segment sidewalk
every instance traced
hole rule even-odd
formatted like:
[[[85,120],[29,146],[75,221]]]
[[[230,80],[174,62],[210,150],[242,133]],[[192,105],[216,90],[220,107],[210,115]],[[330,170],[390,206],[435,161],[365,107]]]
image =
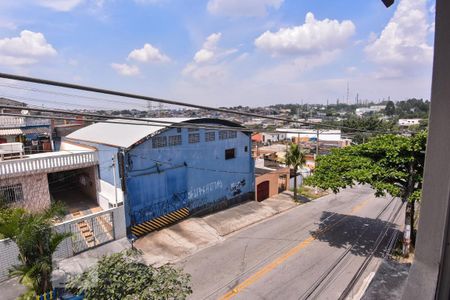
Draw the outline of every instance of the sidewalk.
[[[251,201],[233,207],[201,218],[190,218],[177,224],[159,231],[151,233],[137,240],[133,245],[144,252],[143,257],[146,263],[159,266],[168,263],[174,263],[203,249],[221,242],[227,235],[297,206],[297,204],[292,199],[292,193],[287,191],[282,193],[261,202]]]
[[[147,264],[159,266],[169,263],[174,263],[205,248],[212,246],[223,241],[225,236],[256,223],[298,206],[293,200],[292,192],[287,191],[260,202],[250,201],[201,218],[189,218],[177,224],[149,234],[137,240],[133,246],[143,251],[143,258]],[[54,275],[61,284],[66,280],[67,276],[79,274],[95,264],[102,256],[122,251],[131,248],[129,241],[125,238],[98,247],[69,258],[56,261]],[[15,299],[25,291],[24,287],[14,279],[0,283],[0,299]]]

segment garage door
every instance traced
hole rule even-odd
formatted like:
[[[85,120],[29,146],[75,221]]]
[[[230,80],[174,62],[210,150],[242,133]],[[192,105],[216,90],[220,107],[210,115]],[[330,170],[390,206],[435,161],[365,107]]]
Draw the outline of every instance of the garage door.
[[[262,201],[268,198],[269,196],[269,181],[265,181],[257,185],[257,201]]]

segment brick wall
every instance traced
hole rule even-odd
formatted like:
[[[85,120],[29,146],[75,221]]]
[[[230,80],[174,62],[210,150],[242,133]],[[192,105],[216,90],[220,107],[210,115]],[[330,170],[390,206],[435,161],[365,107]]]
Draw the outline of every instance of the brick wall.
[[[47,175],[45,172],[41,174],[37,174],[25,176],[3,179],[1,181],[0,186],[5,186],[17,184],[21,184],[23,192],[24,200],[16,205],[31,211],[38,211],[49,207],[51,203],[50,195],[49,191]]]

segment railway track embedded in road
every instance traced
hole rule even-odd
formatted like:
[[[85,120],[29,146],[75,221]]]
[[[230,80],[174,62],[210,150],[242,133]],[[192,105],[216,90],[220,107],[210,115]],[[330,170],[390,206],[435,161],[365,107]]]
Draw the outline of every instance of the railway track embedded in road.
[[[361,239],[371,228],[367,227],[363,231],[345,251],[331,264],[329,268],[319,276],[316,280],[298,299],[301,300],[318,298],[321,294],[328,286],[339,274],[345,267],[344,263],[354,249],[358,246]],[[379,249],[382,242],[385,238],[389,230],[392,229],[392,224],[397,218],[403,204],[401,203],[397,209],[394,208],[388,218],[384,226],[374,243],[370,251],[368,256],[366,256],[363,262],[354,275],[349,283],[344,290],[339,299],[345,299],[354,287],[369,264],[374,255]],[[390,202],[383,207],[374,220],[381,221],[381,218],[391,204],[396,204],[397,202],[393,197]],[[394,241],[394,237],[392,235],[386,248],[391,247]],[[341,219],[342,221],[345,217]]]

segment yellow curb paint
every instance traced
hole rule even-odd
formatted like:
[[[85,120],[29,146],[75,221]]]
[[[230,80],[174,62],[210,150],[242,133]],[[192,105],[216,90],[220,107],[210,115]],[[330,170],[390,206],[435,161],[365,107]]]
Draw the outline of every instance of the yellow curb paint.
[[[240,284],[235,287],[230,291],[224,295],[219,299],[223,300],[230,299],[235,296],[246,288],[259,280],[271,271],[283,263],[288,259],[306,247],[313,242],[317,238],[310,236],[274,260],[260,269]],[[370,201],[367,199],[355,206],[351,209],[351,213],[356,213]],[[318,232],[318,234],[322,234],[335,226],[330,226],[321,231]]]

